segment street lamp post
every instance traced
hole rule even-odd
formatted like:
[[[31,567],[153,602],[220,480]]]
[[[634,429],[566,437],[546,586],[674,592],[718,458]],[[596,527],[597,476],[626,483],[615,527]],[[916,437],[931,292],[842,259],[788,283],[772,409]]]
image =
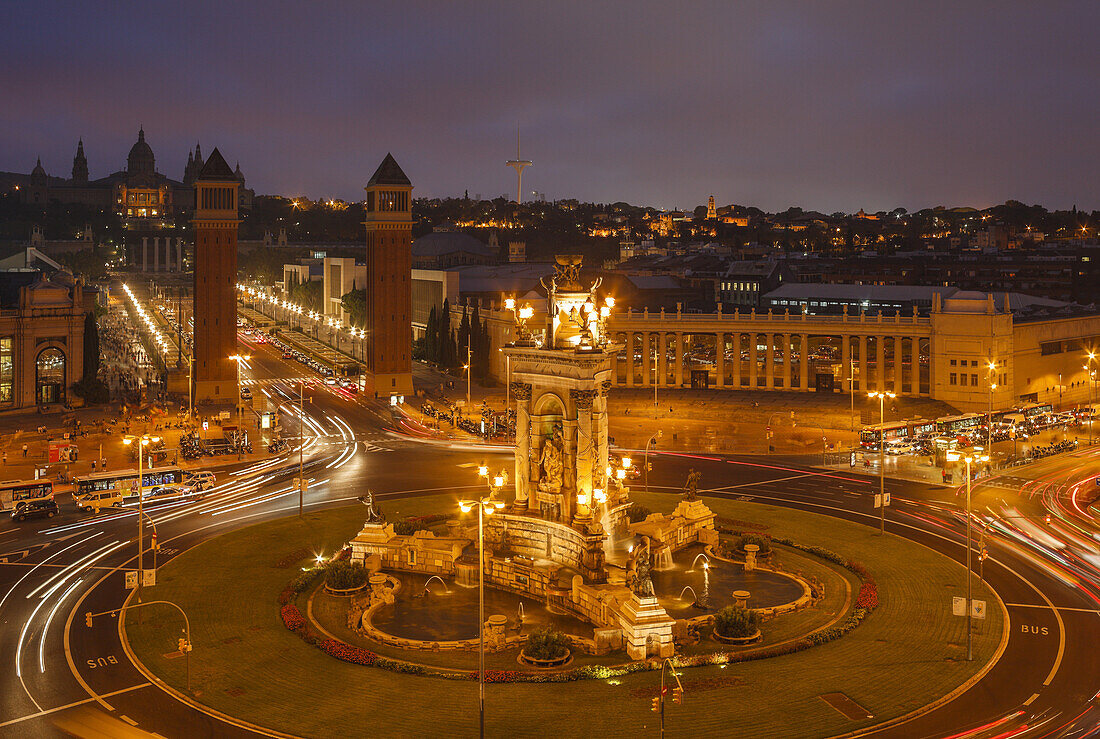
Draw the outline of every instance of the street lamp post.
[[[304,380],[299,382],[300,387],[299,402],[298,406],[300,435],[299,442],[299,474],[297,482],[299,491],[299,519],[303,514],[303,504],[305,483],[303,471],[304,469],[304,434],[305,427],[303,411],[304,389]]]
[[[467,374],[467,383],[466,404],[468,410],[471,403],[471,378],[472,356],[472,349],[468,342],[467,351],[467,362],[464,367]]]
[[[243,405],[240,395],[240,383],[241,363],[250,359],[250,355],[233,354],[228,358],[236,361],[237,371],[237,377],[236,382],[237,388],[236,401],[238,413],[237,445],[238,459],[241,457],[241,444],[243,429]]]
[[[1096,356],[1095,352],[1090,351],[1087,355],[1087,364],[1085,365],[1086,373],[1086,377],[1089,387],[1089,406],[1087,420],[1089,428],[1089,445],[1093,446],[1093,426],[1094,396],[1095,372],[1091,367],[1092,363]]]
[[[895,393],[886,391],[869,392],[869,397],[880,399],[880,421],[878,438],[879,452],[880,490],[879,500],[880,514],[880,534],[884,534],[885,528],[885,501],[884,478],[885,445],[884,432],[884,402],[887,397],[893,398],[897,397]]]
[[[138,460],[138,477],[137,482],[138,504],[138,569],[137,596],[139,603],[141,600],[142,582],[144,578],[143,555],[143,533],[144,513],[143,509],[144,489],[144,465],[145,447],[160,440],[160,437],[144,434],[140,436],[129,435],[123,436],[123,443],[127,445],[137,442]]]
[[[491,515],[494,511],[504,507],[504,501],[497,499],[496,495],[506,482],[506,475],[502,472],[490,479],[487,465],[481,464],[478,469],[479,476],[486,480],[489,492],[486,496],[473,500],[460,500],[459,504],[462,512],[468,512],[476,505],[478,512],[479,592],[479,737],[484,737],[484,625],[485,621],[484,608],[484,533],[483,529],[484,515]]]
[[[967,587],[966,607],[967,611],[967,660],[971,662],[973,658],[972,641],[972,587],[971,514],[971,462],[983,462],[988,461],[989,457],[981,453],[981,448],[976,447],[973,452],[963,455],[956,452],[948,452],[947,457],[948,461],[957,461],[961,460],[965,462],[966,484],[965,512],[966,522],[966,553]]]

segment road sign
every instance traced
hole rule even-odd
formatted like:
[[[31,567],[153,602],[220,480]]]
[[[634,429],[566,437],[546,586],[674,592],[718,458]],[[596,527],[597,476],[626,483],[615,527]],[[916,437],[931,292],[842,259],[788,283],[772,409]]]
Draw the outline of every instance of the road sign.
[[[889,507],[890,503],[890,493],[885,493],[885,496],[879,494],[875,494],[874,499],[874,508],[878,508],[882,507],[883,503],[883,497],[885,501],[885,506]]]
[[[966,616],[966,599],[962,597],[952,597],[952,613],[956,616]]]
[[[125,588],[129,590],[137,588],[138,584],[138,571],[127,571],[125,574]]]
[[[850,467],[855,467],[856,463],[856,454],[854,451],[850,453]]]
[[[143,569],[142,586],[145,587],[153,587],[156,583],[156,570],[152,569]]]
[[[985,619],[986,613],[986,602],[983,600],[971,600],[971,614],[974,619]]]

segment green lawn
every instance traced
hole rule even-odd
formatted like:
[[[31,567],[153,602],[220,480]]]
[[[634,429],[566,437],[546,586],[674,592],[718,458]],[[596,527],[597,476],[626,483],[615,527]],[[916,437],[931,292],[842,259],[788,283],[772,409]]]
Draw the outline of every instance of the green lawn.
[[[892,536],[878,537],[871,528],[791,510],[747,502],[706,499],[719,516],[767,524],[769,533],[828,548],[864,563],[877,578],[881,605],[859,628],[841,640],[797,654],[734,666],[685,669],[685,705],[666,708],[666,725],[671,733],[808,737],[837,734],[900,715],[933,701],[963,682],[992,656],[1001,638],[1001,609],[992,607],[985,633],[975,639],[976,662],[965,663],[965,620],[950,616],[951,597],[965,591],[964,568],[920,546]],[[193,627],[192,684],[209,706],[260,725],[307,736],[472,734],[477,728],[477,683],[409,676],[342,663],[307,645],[282,627],[275,596],[297,571],[275,565],[297,550],[330,553],[358,532],[364,508],[353,506],[257,525],[228,534],[182,554],[161,569],[153,596],[177,602],[188,611]],[[655,685],[656,674],[637,674],[613,681],[486,686],[487,731],[492,735],[626,736],[655,729],[648,698],[631,696],[631,690]],[[166,609],[163,618],[128,619],[127,631],[134,650],[149,668],[175,687],[183,687],[183,661],[162,656],[174,649],[180,626]],[[391,502],[386,508],[390,518],[453,510],[453,495]],[[828,692],[843,692],[876,716],[863,722],[849,720],[818,698]],[[634,494],[635,500],[655,510],[670,510],[676,501],[667,496]],[[728,686],[708,689],[691,685],[715,677],[730,678]]]

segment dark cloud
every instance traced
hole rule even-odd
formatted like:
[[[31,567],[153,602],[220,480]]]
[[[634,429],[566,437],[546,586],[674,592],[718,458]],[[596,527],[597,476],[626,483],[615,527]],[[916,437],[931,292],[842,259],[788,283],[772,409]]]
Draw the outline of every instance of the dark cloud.
[[[83,136],[93,177],[120,169],[139,124],[144,125],[162,172],[179,178],[189,145],[219,146],[260,192],[355,198],[385,151],[392,151],[423,195],[512,193],[515,179],[503,162],[514,155],[516,127],[522,128],[524,155],[536,163],[525,175],[525,187],[561,197],[687,207],[707,197],[776,209],[794,205],[828,211],[954,204],[986,205],[1012,198],[1057,207],[1099,208],[1096,139],[1099,5],[1094,2],[784,3],[780,2],[452,3],[426,1],[398,3],[10,3],[0,37],[0,58],[6,71],[0,113],[0,169],[29,171],[37,154],[52,174],[68,173],[77,136]]]

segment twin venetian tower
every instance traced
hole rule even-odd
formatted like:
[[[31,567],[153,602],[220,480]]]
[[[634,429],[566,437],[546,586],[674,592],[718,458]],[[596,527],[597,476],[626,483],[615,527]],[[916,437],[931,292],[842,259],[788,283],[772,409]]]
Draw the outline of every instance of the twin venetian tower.
[[[413,222],[411,212],[411,183],[392,156],[388,153],[365,187],[366,271],[365,359],[367,387],[381,397],[413,394],[411,363],[411,236]],[[197,175],[194,218],[195,250],[194,273],[193,390],[195,402],[238,402],[237,368],[232,356],[237,353],[237,248],[239,179],[216,148]]]

